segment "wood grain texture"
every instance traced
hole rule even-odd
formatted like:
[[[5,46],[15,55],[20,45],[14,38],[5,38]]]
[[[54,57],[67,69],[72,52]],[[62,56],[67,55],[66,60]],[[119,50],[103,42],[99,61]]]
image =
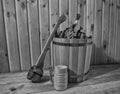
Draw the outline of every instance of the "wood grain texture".
[[[35,1],[29,0],[27,0],[28,4],[27,2],[28,6],[28,18],[29,24],[28,22],[29,26],[29,31],[30,45],[31,57],[31,61],[32,65],[33,65],[36,63],[37,59],[40,54],[41,49],[40,44],[41,46],[40,41],[40,32],[39,28],[40,30],[39,26],[39,22],[38,17],[39,19],[38,15],[39,16],[38,4],[38,0],[33,0]]]
[[[94,25],[94,37],[95,51],[95,62],[93,63],[97,64],[101,63],[101,42],[102,28],[102,0],[95,0],[95,12]]]
[[[116,43],[115,45],[116,30],[116,0],[110,0],[110,17],[109,21],[110,19],[109,26],[109,41],[108,50],[108,54],[110,58],[109,57],[109,62],[112,61],[110,62],[114,62],[115,54],[115,47]]]
[[[54,55],[54,66],[59,65],[64,65],[69,66],[69,47],[65,46],[57,45],[58,44],[53,44],[54,51],[53,49]],[[69,43],[69,39],[65,39],[61,38],[62,39],[56,38],[54,38],[53,41],[57,43],[61,43],[66,44],[64,43]]]
[[[14,0],[3,0],[4,12],[5,23],[6,33],[7,44],[8,52],[9,62],[10,68],[10,72],[20,71],[20,67],[21,69],[20,64],[19,54],[18,35],[16,25],[16,19],[15,8],[15,4]]]
[[[86,35],[88,36],[92,36],[92,40],[94,44],[93,36],[94,38],[94,22],[95,8],[95,0],[86,0],[86,5],[87,9],[86,16]],[[95,53],[95,48],[93,44],[92,51],[91,63],[92,65],[95,61],[95,58],[94,60],[95,57],[94,58]]]
[[[92,13],[93,11],[91,7],[91,0],[86,0],[87,11],[86,16],[87,14],[87,26],[86,35],[89,36],[91,35],[91,26],[92,18],[91,20],[92,16],[91,14],[94,14]]]
[[[53,44],[53,66],[52,64],[53,68],[58,65],[60,64],[60,49],[59,51],[60,46],[58,45]],[[58,38],[54,38],[53,41],[57,42],[61,42],[60,41]]]
[[[92,42],[92,38],[89,38],[87,39],[86,50],[85,62],[84,69],[84,70],[85,75],[88,71],[89,73],[90,65],[92,64],[91,60],[92,62],[91,58],[92,60],[92,50],[93,44],[90,42]]]
[[[80,82],[83,80],[84,72],[85,68],[85,64],[86,52],[86,46],[80,46],[79,48],[78,55],[78,59],[77,72],[78,77],[77,81]],[[81,40],[83,39],[79,40],[79,43],[86,43],[88,41],[85,39]]]
[[[86,4],[87,0],[82,1],[85,3],[83,3],[84,7],[84,20],[83,21],[84,23],[83,26],[84,24],[83,28],[85,31],[86,33],[87,27],[87,2]]]
[[[50,34],[52,32],[53,28],[57,22],[58,21],[59,13],[59,0],[49,0],[49,20]],[[51,52],[50,50],[51,54],[50,52],[51,57],[50,55],[51,63],[52,66],[54,64],[53,59],[53,52],[52,48],[53,50],[52,46],[52,42],[51,45]],[[59,27],[57,31],[58,33],[59,31]]]
[[[79,49],[81,48],[77,47],[69,47],[69,75],[70,79],[69,77],[71,83],[72,82],[77,82],[77,77],[79,73],[78,72],[78,66],[79,68],[81,67],[77,65],[80,65],[78,64],[82,62],[79,61],[80,56],[79,58]],[[70,39],[70,43],[77,43],[78,45],[79,41],[79,40],[74,39]]]
[[[86,94],[106,94],[106,91],[109,94],[119,94],[120,90],[120,65],[116,64],[118,65],[107,65],[91,66],[91,69],[90,74],[87,80],[81,83],[73,84],[69,84],[67,89],[65,91],[59,92],[61,91],[56,91],[53,87],[51,81],[49,79],[49,72],[47,71],[45,71],[45,74],[42,83],[37,84],[33,83],[32,83],[26,79],[26,72],[18,73],[1,74],[0,77],[0,88],[1,94],[22,94],[29,94],[27,93],[34,94],[67,94],[72,94],[76,93],[77,94],[81,93]],[[11,90],[11,88],[15,88],[17,90],[13,91]]]
[[[76,15],[78,11],[77,2],[77,0],[69,0],[69,27],[73,24],[76,18]]]
[[[66,14],[67,16],[67,18],[65,22],[61,24],[60,28],[60,32],[61,31],[65,30],[68,26],[68,24],[69,16],[68,18],[69,12],[69,0],[59,0],[59,15]]]
[[[27,1],[25,0],[15,0],[16,8],[17,22],[18,33],[19,45],[20,54],[21,68],[22,72],[24,70],[28,70],[30,68],[31,62],[30,57],[30,53],[29,38],[28,27],[27,12]]]
[[[86,1],[87,11],[87,15],[86,13],[87,17],[87,28],[86,35],[88,36],[93,35],[93,31],[94,19],[94,0],[88,0]]]
[[[60,57],[59,55],[60,60],[60,64],[63,65],[69,66],[69,61],[70,63],[69,58],[69,47],[65,46],[61,46],[59,47],[59,51],[60,55],[59,53]],[[60,43],[64,43],[63,44],[65,43],[69,43],[70,40],[68,39],[60,39]]]
[[[78,0],[77,3],[78,1],[77,5],[78,3],[78,12],[80,15],[79,26],[85,27],[84,26],[84,11],[85,13],[84,8],[84,4],[85,6],[84,0]]]
[[[41,50],[42,50],[50,34],[49,21],[49,0],[39,0],[39,9],[40,23],[40,27],[41,37],[40,35],[41,39]],[[45,58],[44,63],[46,69],[50,64],[51,60],[50,62],[50,51],[48,51]]]
[[[6,40],[6,36],[4,22],[3,11],[2,0],[0,0],[0,73],[5,72],[9,72],[9,67],[8,58],[7,53],[8,55],[7,51],[7,47],[6,43],[7,45]]]
[[[117,23],[116,26],[116,61],[119,62],[120,60],[119,56],[120,54],[120,48],[119,50],[120,46],[120,36],[119,38],[120,32],[120,25],[119,27],[120,23],[120,6],[119,8],[120,4],[120,1],[118,0],[117,1],[117,12],[116,16],[117,14],[116,18],[117,16],[116,23]]]
[[[109,41],[109,18],[110,20],[109,16],[110,12],[109,9],[110,11],[109,3],[110,5],[110,0],[106,0],[103,2],[103,6],[102,17],[102,63],[107,63],[108,58],[109,59],[108,54],[108,50],[109,48],[108,49]]]

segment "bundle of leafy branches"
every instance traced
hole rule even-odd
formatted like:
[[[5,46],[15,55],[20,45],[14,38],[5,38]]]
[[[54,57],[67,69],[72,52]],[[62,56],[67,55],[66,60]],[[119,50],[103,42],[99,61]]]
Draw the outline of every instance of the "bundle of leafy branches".
[[[73,27],[66,28],[65,30],[58,32],[55,33],[55,37],[59,38],[63,38],[74,39],[72,38],[81,39],[85,39],[86,37],[85,29],[84,31],[82,26],[80,26],[79,30],[75,31],[77,30],[73,29]]]

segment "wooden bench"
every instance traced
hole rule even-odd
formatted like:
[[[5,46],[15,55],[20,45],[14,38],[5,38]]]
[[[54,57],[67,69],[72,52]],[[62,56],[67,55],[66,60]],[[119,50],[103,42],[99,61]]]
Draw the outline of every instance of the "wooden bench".
[[[54,89],[52,84],[50,80],[49,73],[47,70],[45,71],[44,76],[41,82],[42,83],[33,83],[26,79],[26,76],[27,72],[13,73],[0,74],[0,94],[120,94],[120,64],[115,64],[113,65],[95,65],[91,66],[90,72],[87,80],[80,83],[74,84],[76,83],[70,84],[69,84],[67,89],[63,91],[57,91]]]

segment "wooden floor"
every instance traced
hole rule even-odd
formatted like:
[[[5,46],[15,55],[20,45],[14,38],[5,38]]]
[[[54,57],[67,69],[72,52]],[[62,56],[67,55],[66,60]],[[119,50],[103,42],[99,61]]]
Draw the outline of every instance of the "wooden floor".
[[[102,65],[92,66],[90,72],[90,73],[87,80],[81,83],[77,84],[69,84],[67,89],[64,91],[58,91],[54,90],[54,89],[50,80],[49,79],[49,74],[47,70],[45,73],[43,79],[41,83],[32,83],[26,79],[26,76],[27,72],[18,73],[0,74],[0,94],[120,94],[120,65],[116,64],[118,65]]]

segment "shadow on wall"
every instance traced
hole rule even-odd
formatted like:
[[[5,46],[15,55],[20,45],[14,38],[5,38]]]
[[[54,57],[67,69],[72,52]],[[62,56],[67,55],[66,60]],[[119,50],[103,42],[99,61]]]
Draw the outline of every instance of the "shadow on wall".
[[[91,63],[92,64],[116,64],[120,63],[117,58],[115,54],[115,52],[113,49],[112,51],[108,50],[107,46],[105,44],[103,47],[99,47],[99,48],[94,45],[96,44],[93,44],[92,54]]]

